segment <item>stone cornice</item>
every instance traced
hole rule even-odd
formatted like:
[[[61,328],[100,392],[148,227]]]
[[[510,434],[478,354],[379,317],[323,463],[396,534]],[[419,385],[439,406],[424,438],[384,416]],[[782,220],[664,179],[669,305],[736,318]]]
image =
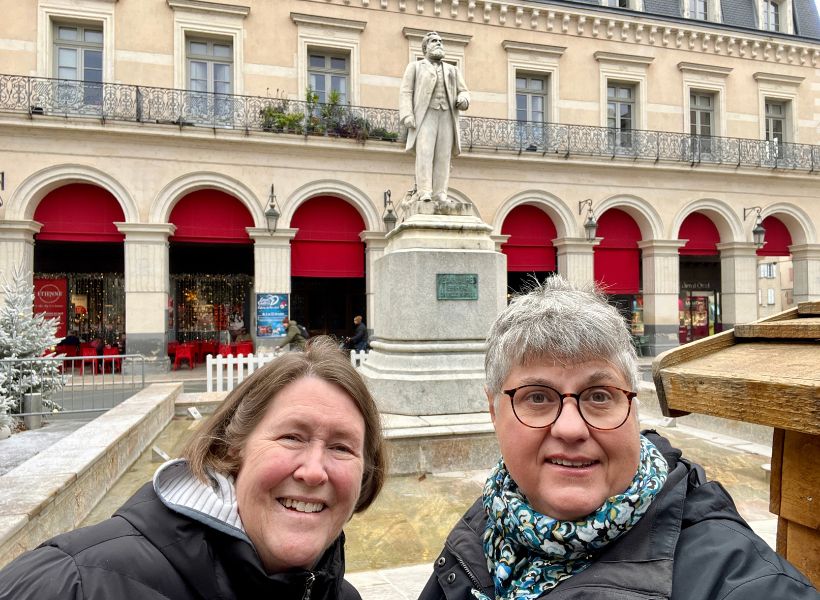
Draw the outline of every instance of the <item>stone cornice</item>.
[[[761,72],[757,72],[752,75],[756,81],[764,81],[770,83],[784,84],[789,85],[798,86],[806,78],[797,76],[792,76],[781,74],[767,73]]]
[[[250,7],[246,6],[207,1],[205,0],[167,0],[168,6],[174,10],[178,9],[192,11],[217,14],[226,14],[236,16],[244,17],[248,15],[250,11]]]
[[[520,42],[512,40],[504,40],[502,43],[502,47],[507,51],[514,51],[523,52],[546,55],[556,57],[556,58],[561,57],[567,48],[566,47]]]
[[[437,29],[436,31],[444,42],[448,44],[453,44],[461,46],[465,46],[471,41],[473,36],[469,35],[451,33],[442,31]],[[405,27],[402,30],[403,35],[410,40],[415,40],[420,42],[423,37],[427,34],[429,30]]]
[[[645,56],[630,54],[626,54],[607,52],[598,51],[594,53],[594,57],[598,62],[623,64],[624,63],[628,63],[644,65],[649,65],[653,62],[654,57]]]
[[[722,67],[711,65],[697,64],[699,63],[680,62],[678,65],[679,70],[683,72],[697,73],[703,75],[710,75],[725,78],[730,74],[733,69],[728,67]]]
[[[643,45],[685,50],[773,63],[817,67],[820,63],[820,44],[813,44],[809,41],[794,41],[771,35],[764,31],[757,34],[745,31],[710,27],[708,22],[694,21],[690,24],[666,19],[658,15],[647,15],[643,18],[633,12],[621,14],[613,11],[596,10],[594,5],[582,7],[528,3],[524,0],[327,0],[327,4],[335,4],[442,18],[529,30],[538,30],[552,33],[633,43]]]
[[[292,12],[290,15],[292,21],[298,25],[313,25],[354,30],[359,31],[363,31],[367,24],[365,21],[353,20],[297,13]]]

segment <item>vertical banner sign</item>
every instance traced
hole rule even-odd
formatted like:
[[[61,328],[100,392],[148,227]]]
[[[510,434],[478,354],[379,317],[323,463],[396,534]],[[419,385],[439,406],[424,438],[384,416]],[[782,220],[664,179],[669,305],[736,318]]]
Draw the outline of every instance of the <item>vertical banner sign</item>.
[[[285,335],[285,330],[282,321],[285,317],[289,316],[289,305],[287,293],[276,294],[272,293],[256,293],[257,307],[257,338],[263,338],[280,337]]]
[[[55,336],[58,338],[62,338],[66,337],[67,323],[66,315],[67,309],[67,284],[66,279],[54,279],[34,278],[34,304],[33,309],[34,313],[41,313],[47,318],[57,318],[59,323]]]

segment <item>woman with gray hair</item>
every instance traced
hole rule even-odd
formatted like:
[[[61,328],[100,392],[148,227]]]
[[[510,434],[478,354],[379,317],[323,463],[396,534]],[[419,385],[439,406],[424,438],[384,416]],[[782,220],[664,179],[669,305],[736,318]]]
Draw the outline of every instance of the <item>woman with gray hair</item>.
[[[702,468],[688,461],[656,432],[640,433],[636,402],[637,360],[626,322],[597,289],[576,287],[556,275],[517,298],[497,317],[490,331],[485,362],[489,407],[502,457],[488,477],[483,494],[455,526],[435,564],[434,572],[420,596],[421,600],[568,599],[648,599],[697,600],[716,599],[771,600],[775,598],[817,599],[817,592],[795,568],[769,548],[739,516],[730,497],[717,482],[707,482]]]

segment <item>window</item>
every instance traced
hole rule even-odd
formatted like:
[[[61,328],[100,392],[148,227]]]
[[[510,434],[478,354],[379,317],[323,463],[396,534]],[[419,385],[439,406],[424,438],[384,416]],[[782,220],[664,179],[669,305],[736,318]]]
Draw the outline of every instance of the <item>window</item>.
[[[763,29],[770,31],[780,31],[780,8],[778,3],[772,0],[763,0],[763,16],[764,18]]]
[[[607,126],[610,130],[609,135],[609,144],[612,149],[625,148],[632,148],[632,131],[634,127],[635,105],[635,86],[618,83],[609,83],[607,89]]]
[[[318,97],[318,102],[325,103],[329,101],[332,92],[337,92],[339,104],[347,104],[349,100],[350,66],[349,55],[310,51],[308,59],[308,86]]]
[[[531,76],[523,74],[517,74],[516,79],[516,119],[519,121],[528,121],[542,123],[545,121],[547,98],[547,83],[545,77]]]
[[[692,92],[690,95],[690,132],[693,137],[693,143],[697,144],[698,148],[701,153],[711,153],[712,149],[712,142],[711,137],[714,132],[714,109],[715,101],[714,94],[699,92]]]
[[[769,152],[779,158],[783,158],[783,147],[786,117],[786,103],[772,100],[765,100],[765,138],[770,144]]]
[[[191,113],[194,118],[212,120],[222,122],[231,120],[231,100],[229,96],[233,91],[232,79],[233,55],[231,43],[225,41],[189,38],[186,45],[186,56],[188,76],[188,90],[195,93],[189,95]]]
[[[707,13],[708,15],[707,4],[708,6],[707,0],[689,0],[689,17],[693,19],[702,20],[707,20]]]
[[[606,6],[618,8],[629,8],[629,0],[602,0],[602,5]]]
[[[758,277],[768,279],[774,279],[776,276],[776,263],[761,263],[759,267],[760,275]]]
[[[775,290],[772,288],[768,288],[767,291],[767,302],[770,306],[771,305],[775,304]]]
[[[100,26],[81,26],[57,23],[55,27],[54,41],[55,49],[55,75],[60,80],[76,80],[80,82],[60,82],[57,95],[58,102],[62,105],[73,104],[79,101],[87,105],[100,105],[102,100],[103,64],[103,32]]]

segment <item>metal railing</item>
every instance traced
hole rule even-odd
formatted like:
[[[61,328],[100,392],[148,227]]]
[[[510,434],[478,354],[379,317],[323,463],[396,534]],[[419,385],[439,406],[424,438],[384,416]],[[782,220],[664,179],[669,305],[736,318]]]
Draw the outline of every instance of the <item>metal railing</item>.
[[[0,378],[11,379],[13,371],[37,372],[59,380],[54,382],[46,382],[43,387],[53,390],[39,409],[24,410],[24,398],[18,398],[20,410],[12,415],[22,417],[36,415],[48,415],[53,416],[103,412],[119,404],[145,387],[145,358],[138,354],[68,357],[58,356],[18,359],[0,359]]]
[[[0,112],[14,112],[37,116],[81,117],[145,123],[170,124],[181,127],[206,127],[349,138],[364,142],[368,140],[397,141],[403,134],[397,110],[255,96],[211,93],[114,83],[100,83],[0,74]],[[820,166],[820,146],[742,138],[699,136],[682,133],[647,130],[620,130],[603,127],[462,116],[460,122],[462,146],[468,150],[488,150],[566,157],[577,155],[636,160],[665,161],[804,170],[812,172]]]

